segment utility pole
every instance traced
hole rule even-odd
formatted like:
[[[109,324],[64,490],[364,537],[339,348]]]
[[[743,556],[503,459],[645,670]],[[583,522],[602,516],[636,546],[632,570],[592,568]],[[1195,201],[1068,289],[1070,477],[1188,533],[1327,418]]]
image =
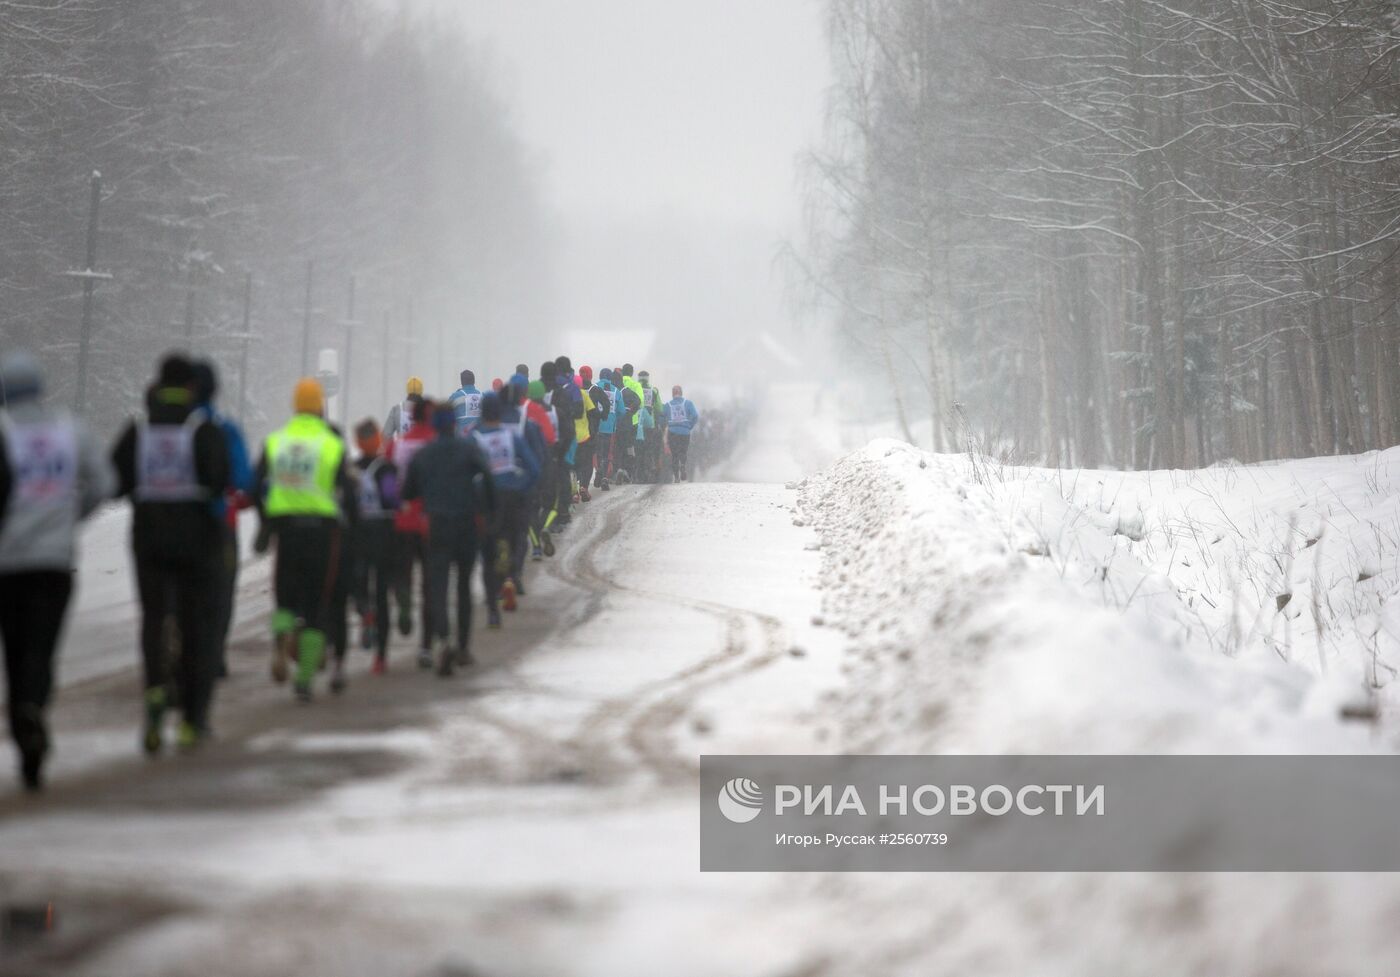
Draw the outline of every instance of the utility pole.
[[[391,346],[391,311],[387,306],[384,312],[382,340],[383,344],[381,390],[381,404],[389,404],[389,382],[390,368],[389,357]]]
[[[306,274],[306,287],[302,342],[301,373],[303,377],[311,375],[310,349],[310,336],[313,311],[312,306],[314,274],[314,260],[308,260]]]
[[[241,343],[239,378],[239,407],[237,417],[242,422],[246,417],[247,370],[249,345],[252,338],[250,327],[251,323],[251,304],[253,285],[253,274],[248,272],[245,278],[242,333],[240,337]]]
[[[192,353],[194,349],[194,326],[195,292],[191,286],[187,292],[184,314],[184,329],[186,346]]]
[[[407,302],[406,315],[406,344],[405,357],[406,375],[413,375],[414,369],[412,354],[417,341],[415,335],[415,318],[413,301],[411,297]]]
[[[349,400],[354,330],[359,323],[355,319],[356,276],[352,274],[349,279],[348,293],[347,314],[344,324],[346,332],[345,343],[345,361],[342,368],[341,389],[342,402],[341,407],[341,415],[342,427],[348,431],[351,414]]]
[[[101,173],[93,170],[90,180],[90,205],[86,244],[86,262],[83,270],[66,272],[64,276],[83,279],[84,300],[77,369],[76,410],[80,417],[85,415],[87,403],[87,374],[92,323],[95,284],[100,280],[111,280],[113,275],[96,271],[97,247],[101,193]]]

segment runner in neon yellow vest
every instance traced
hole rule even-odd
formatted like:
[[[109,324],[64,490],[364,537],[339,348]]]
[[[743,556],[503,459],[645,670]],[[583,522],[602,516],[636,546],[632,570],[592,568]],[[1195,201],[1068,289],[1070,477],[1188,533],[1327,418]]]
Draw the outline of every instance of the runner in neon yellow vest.
[[[304,378],[297,384],[293,399],[294,415],[285,427],[268,436],[258,468],[256,494],[262,515],[278,541],[273,587],[277,606],[273,616],[274,650],[272,673],[275,682],[287,681],[290,659],[296,657],[295,694],[300,701],[310,700],[312,680],[324,657],[342,541],[340,492],[354,489],[345,468],[345,446],[339,434],[323,419],[324,393],[315,378]]]

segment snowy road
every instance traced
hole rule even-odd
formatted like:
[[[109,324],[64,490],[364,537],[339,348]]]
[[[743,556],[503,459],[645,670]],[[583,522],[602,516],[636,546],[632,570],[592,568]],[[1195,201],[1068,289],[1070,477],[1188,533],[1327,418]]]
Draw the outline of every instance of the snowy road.
[[[77,647],[73,658],[106,663],[65,686],[55,717],[58,753],[52,790],[40,800],[0,794],[0,887],[8,904],[53,900],[67,922],[51,940],[5,963],[27,973],[281,973],[552,972],[624,973],[640,959],[638,941],[674,946],[699,940],[713,914],[742,913],[738,898],[754,884],[699,876],[693,776],[701,750],[813,749],[824,732],[812,719],[819,694],[836,682],[836,647],[809,622],[818,609],[815,554],[803,552],[810,533],[792,525],[793,494],[777,486],[701,484],[618,490],[593,502],[504,632],[477,634],[478,669],[449,683],[415,671],[401,646],[385,679],[370,678],[361,659],[346,696],[300,709],[267,681],[256,608],[267,609],[257,568],[244,590],[245,622],[232,653],[234,677],[221,688],[216,714],[219,743],[202,756],[148,762],[137,756],[135,670],[111,671],[110,653]],[[716,953],[769,968],[741,938]],[[108,615],[100,602],[77,615],[74,645],[95,625],[84,614]],[[575,939],[589,932],[590,960],[578,961]],[[519,969],[524,933],[535,962]]]

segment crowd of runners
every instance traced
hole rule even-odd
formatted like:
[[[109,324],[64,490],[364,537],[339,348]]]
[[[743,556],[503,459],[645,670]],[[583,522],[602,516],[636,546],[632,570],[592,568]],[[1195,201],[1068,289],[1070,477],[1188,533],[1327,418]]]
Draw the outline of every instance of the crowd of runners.
[[[666,398],[647,372],[625,364],[593,371],[562,356],[532,372],[525,363],[483,391],[471,369],[460,372],[461,387],[445,397],[429,396],[420,377],[408,377],[403,400],[391,406],[383,423],[367,417],[345,434],[326,418],[326,392],[315,378],[302,378],[292,392],[288,421],[251,447],[236,422],[216,408],[217,378],[213,365],[174,352],[163,359],[146,394],[146,415],[130,421],[109,453],[70,413],[45,401],[43,372],[34,358],[19,352],[0,361],[0,633],[5,653],[9,723],[26,788],[40,789],[49,740],[45,715],[52,691],[56,648],[73,587],[77,525],[107,499],[128,497],[132,504],[131,538],[144,678],[143,750],[154,756],[165,750],[168,715],[177,715],[175,745],[194,750],[210,736],[211,707],[218,680],[228,674],[226,651],[240,561],[238,523],[241,510],[257,510],[256,552],[274,552],[271,677],[308,703],[322,671],[333,694],[347,688],[346,656],[353,640],[373,654],[372,674],[387,671],[391,633],[417,638],[416,667],[446,677],[471,664],[472,570],[480,556],[487,627],[497,629],[525,596],[528,565],[551,558],[577,507],[620,484],[687,481],[695,464],[716,460],[737,434],[734,414],[700,412],[676,384]]]

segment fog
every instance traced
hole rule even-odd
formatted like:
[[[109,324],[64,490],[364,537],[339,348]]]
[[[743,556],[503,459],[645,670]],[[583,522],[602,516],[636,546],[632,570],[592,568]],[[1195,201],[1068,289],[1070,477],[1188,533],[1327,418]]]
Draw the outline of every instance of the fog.
[[[772,364],[749,362],[748,341],[755,331],[766,331],[788,344],[795,341],[783,267],[773,261],[780,245],[801,233],[802,199],[795,186],[800,156],[820,137],[823,101],[829,81],[821,7],[811,0],[647,2],[643,0],[425,0],[411,9],[461,31],[479,45],[511,120],[542,177],[555,270],[551,339],[581,363],[650,358],[677,380],[724,383],[748,365],[767,373]],[[652,332],[656,340],[641,350],[628,350],[636,334]],[[623,333],[623,343],[601,341],[612,330]]]
[[[159,355],[182,346],[222,367],[225,403],[259,433],[283,417],[292,383],[305,372],[321,373],[336,392],[330,410],[337,422],[383,413],[415,373],[432,394],[449,394],[464,367],[485,381],[566,351],[581,366],[647,360],[662,381],[739,385],[746,342],[766,332],[792,343],[777,249],[801,231],[796,161],[819,135],[827,73],[820,6],[801,0],[749,4],[468,0],[434,3],[363,0],[130,5],[113,0],[58,0],[0,10],[0,169],[7,179],[0,239],[0,325],[6,345],[32,348],[49,368],[52,396],[77,406],[106,434],[139,407]]]

